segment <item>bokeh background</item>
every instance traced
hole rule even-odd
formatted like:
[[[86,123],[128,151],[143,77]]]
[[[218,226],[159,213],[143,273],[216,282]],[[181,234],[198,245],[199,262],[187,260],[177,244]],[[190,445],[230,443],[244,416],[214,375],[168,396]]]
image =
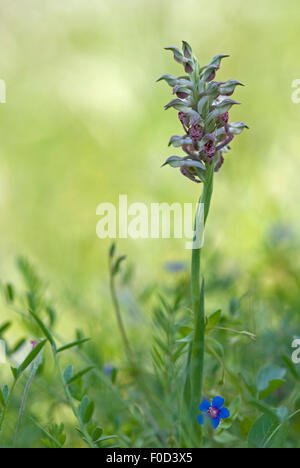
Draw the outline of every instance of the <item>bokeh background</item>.
[[[300,173],[299,140],[300,106],[292,101],[292,82],[300,77],[299,46],[299,26],[300,6],[298,0],[254,0],[250,2],[211,0],[126,0],[88,0],[22,0],[2,0],[0,8],[0,76],[7,84],[7,104],[0,104],[0,199],[1,227],[0,236],[0,280],[18,282],[14,259],[20,255],[32,262],[47,285],[58,314],[60,331],[68,340],[78,327],[103,344],[99,350],[104,363],[120,359],[120,346],[108,293],[107,254],[110,242],[96,237],[96,208],[100,202],[118,203],[119,194],[128,194],[129,201],[156,202],[196,202],[200,189],[171,168],[160,168],[161,163],[175,151],[167,146],[170,136],[180,131],[175,111],[163,111],[163,105],[170,100],[170,90],[166,84],[154,82],[163,73],[181,74],[180,67],[162,47],[189,41],[203,66],[217,53],[229,54],[218,75],[219,80],[236,78],[247,86],[238,89],[235,98],[243,104],[231,110],[231,119],[245,121],[251,127],[233,142],[231,152],[216,179],[212,210],[207,230],[205,266],[212,292],[209,298],[209,307],[220,305],[227,312],[245,293],[247,297],[246,325],[255,331],[270,333],[268,345],[261,348],[260,361],[250,365],[259,367],[266,361],[276,360],[278,349],[288,354],[299,323],[299,231]],[[127,240],[118,242],[118,249],[127,255],[131,271],[131,291],[125,284],[120,293],[126,319],[133,337],[138,340],[147,332],[147,325],[151,320],[151,311],[147,304],[142,313],[135,300],[157,291],[161,284],[172,283],[176,275],[166,271],[165,263],[171,261],[189,262],[189,254],[181,240]],[[288,322],[283,335],[283,318]]]

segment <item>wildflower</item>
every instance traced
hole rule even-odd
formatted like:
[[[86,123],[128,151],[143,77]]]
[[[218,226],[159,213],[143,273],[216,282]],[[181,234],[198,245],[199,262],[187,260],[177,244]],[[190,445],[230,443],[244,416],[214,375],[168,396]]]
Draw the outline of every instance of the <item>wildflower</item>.
[[[232,95],[238,85],[243,85],[239,81],[231,79],[227,81],[214,81],[222,60],[229,56],[220,54],[213,57],[209,64],[203,67],[199,63],[197,59],[193,54],[191,46],[183,40],[182,51],[177,47],[166,47],[173,53],[175,61],[182,65],[186,74],[185,76],[176,76],[168,74],[161,76],[158,81],[165,80],[173,90],[173,95],[178,96],[166,105],[164,109],[175,108],[178,112],[178,117],[185,132],[183,136],[175,135],[171,137],[169,145],[180,147],[188,155],[181,158],[177,156],[170,156],[164,165],[171,165],[171,167],[179,168],[182,174],[197,183],[204,181],[209,167],[213,168],[217,173],[224,161],[221,151],[226,154],[230,149],[229,144],[235,136],[241,133],[247,126],[241,122],[229,123],[229,112],[232,106],[240,103],[228,97]]]
[[[37,346],[37,342],[38,341],[34,340],[30,342],[32,346],[32,350],[33,349]]]
[[[204,148],[205,153],[209,159],[210,159],[214,157],[216,152],[216,148],[211,140],[210,140],[205,143]]]
[[[203,129],[199,124],[196,124],[192,125],[189,131],[189,134],[191,138],[195,140],[199,140],[203,135]]]
[[[213,428],[216,429],[219,425],[221,419],[226,419],[230,417],[230,413],[228,409],[223,406],[225,400],[221,397],[217,396],[213,398],[212,403],[204,399],[200,405],[199,404],[199,409],[203,414],[198,415],[198,423],[203,426],[204,422],[204,416],[208,417],[211,421]]]
[[[175,273],[182,272],[186,271],[186,266],[184,262],[178,261],[168,261],[170,262],[166,262],[164,266],[165,270],[170,273]]]
[[[110,377],[111,377],[112,373],[113,373],[114,367],[112,364],[105,364],[103,367],[104,374]]]

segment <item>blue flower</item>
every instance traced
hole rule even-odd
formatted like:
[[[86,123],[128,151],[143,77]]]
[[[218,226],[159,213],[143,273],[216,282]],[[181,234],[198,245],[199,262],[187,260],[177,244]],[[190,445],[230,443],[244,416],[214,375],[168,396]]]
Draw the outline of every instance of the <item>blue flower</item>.
[[[199,409],[203,414],[198,415],[198,423],[202,425],[204,424],[204,416],[210,417],[213,428],[216,429],[219,425],[221,419],[226,419],[230,417],[230,411],[225,407],[223,407],[224,401],[222,397],[217,396],[213,398],[212,403],[204,399],[200,405],[199,404]]]

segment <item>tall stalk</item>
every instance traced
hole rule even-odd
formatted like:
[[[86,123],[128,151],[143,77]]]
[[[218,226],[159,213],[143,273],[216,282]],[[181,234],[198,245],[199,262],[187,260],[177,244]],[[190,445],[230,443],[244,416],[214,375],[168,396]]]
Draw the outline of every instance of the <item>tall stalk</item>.
[[[192,249],[191,272],[191,285],[192,305],[194,317],[194,336],[191,348],[190,365],[191,404],[191,409],[192,413],[196,410],[197,406],[201,400],[203,380],[204,353],[205,345],[205,319],[204,296],[204,279],[201,286],[201,259],[202,247]],[[204,227],[205,227],[209,211],[213,189],[214,166],[212,165],[207,167],[207,172],[204,183],[202,195],[200,198],[200,203],[203,204],[204,214]],[[195,225],[195,229],[199,228],[196,218]]]

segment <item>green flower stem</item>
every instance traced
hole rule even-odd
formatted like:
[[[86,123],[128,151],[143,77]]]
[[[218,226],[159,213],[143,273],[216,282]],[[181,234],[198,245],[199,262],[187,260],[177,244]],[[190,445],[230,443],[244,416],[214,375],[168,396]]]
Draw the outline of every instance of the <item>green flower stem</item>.
[[[84,437],[89,448],[95,448],[93,441],[88,432],[84,424],[70,392],[67,384],[64,377],[59,361],[57,354],[56,348],[52,345],[52,350],[56,367],[62,383],[65,393],[67,399],[72,409],[74,415],[78,421],[78,422],[80,426],[80,430]]]
[[[203,372],[204,357],[205,335],[205,323],[204,300],[204,283],[200,287],[200,268],[202,248],[197,248],[192,251],[191,275],[192,305],[194,316],[194,337],[191,350],[190,375],[191,389],[191,411],[196,413],[197,407],[201,399],[202,394]],[[213,189],[214,165],[215,164],[207,165],[207,167],[202,195],[200,198],[200,203],[204,204],[204,227],[206,224],[210,206]]]
[[[0,423],[0,434],[2,433],[4,425],[5,419],[10,402],[15,388],[17,383],[17,379],[14,379],[13,383],[8,396],[6,403],[1,416]]]
[[[112,268],[110,268],[110,287],[111,295],[116,316],[118,325],[123,343],[124,347],[128,360],[132,365],[133,362],[133,354],[123,321],[117,296],[115,284],[115,277],[112,272]]]

